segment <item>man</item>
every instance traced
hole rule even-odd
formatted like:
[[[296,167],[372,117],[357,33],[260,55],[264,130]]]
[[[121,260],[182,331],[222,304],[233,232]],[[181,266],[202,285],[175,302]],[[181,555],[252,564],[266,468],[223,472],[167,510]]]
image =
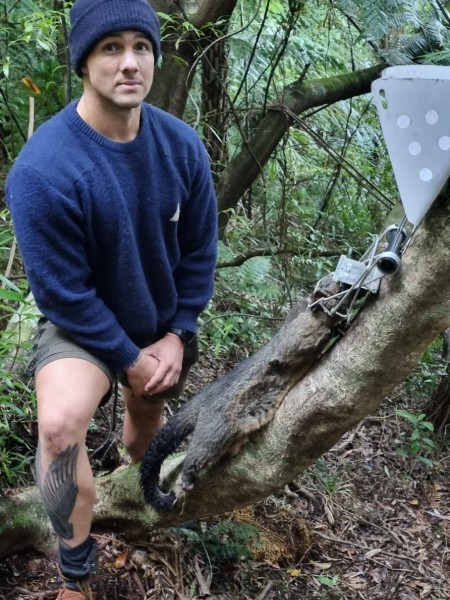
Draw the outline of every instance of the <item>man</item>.
[[[124,385],[125,412],[122,438],[132,460],[138,461],[162,424],[164,398],[179,391],[196,351],[194,338],[197,318],[211,297],[216,256],[216,207],[207,155],[196,133],[181,121],[143,102],[152,84],[154,65],[160,54],[160,34],[157,16],[145,0],[75,0],[71,13],[70,47],[73,65],[83,84],[83,96],[39,128],[23,149],[7,180],[7,198],[31,289],[43,316],[31,361],[34,368],[38,408],[39,442],[37,457],[37,479],[47,511],[59,540],[58,565],[64,581],[57,600],[99,599],[99,578],[96,568],[96,547],[90,532],[94,498],[94,483],[85,447],[87,427],[99,404],[107,399],[116,373]]]

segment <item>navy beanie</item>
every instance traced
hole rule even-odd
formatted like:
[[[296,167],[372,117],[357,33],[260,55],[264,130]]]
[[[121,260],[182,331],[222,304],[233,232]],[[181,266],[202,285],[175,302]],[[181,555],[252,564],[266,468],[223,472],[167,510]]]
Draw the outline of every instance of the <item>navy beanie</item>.
[[[160,55],[160,25],[157,15],[146,0],[75,0],[70,12],[71,28],[69,40],[71,55],[71,60],[76,73],[81,77],[81,68],[88,55],[97,42],[112,32],[131,30],[142,32],[151,41],[156,64]]]

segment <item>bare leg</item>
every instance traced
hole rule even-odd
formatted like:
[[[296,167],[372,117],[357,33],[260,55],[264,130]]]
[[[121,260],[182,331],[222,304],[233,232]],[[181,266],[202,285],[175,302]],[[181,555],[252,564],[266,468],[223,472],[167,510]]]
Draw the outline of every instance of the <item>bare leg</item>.
[[[78,545],[89,537],[95,496],[94,482],[85,444],[87,429],[100,401],[108,391],[110,384],[104,372],[95,365],[85,360],[74,358],[63,358],[45,365],[36,375],[36,388],[38,409],[39,445],[36,466],[38,482],[49,517],[57,535],[65,545],[73,547]]]
[[[163,425],[163,414],[165,403],[164,398],[138,397],[133,395],[129,388],[123,387],[123,394],[126,408],[123,425],[123,442],[129,454],[131,459],[134,463],[138,462],[143,458],[146,448],[156,435]]]

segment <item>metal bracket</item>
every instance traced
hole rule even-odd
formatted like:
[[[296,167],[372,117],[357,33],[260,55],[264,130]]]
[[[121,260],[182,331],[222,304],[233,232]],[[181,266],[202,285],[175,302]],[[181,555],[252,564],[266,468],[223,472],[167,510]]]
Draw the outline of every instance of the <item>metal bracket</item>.
[[[372,243],[360,261],[342,255],[332,276],[333,281],[341,284],[341,291],[328,296],[315,293],[322,290],[321,284],[328,276],[324,278],[317,283],[313,297],[318,298],[309,304],[310,309],[319,307],[331,316],[335,315],[350,321],[355,303],[362,289],[374,294],[379,292],[381,280],[385,275],[392,275],[398,270],[401,264],[401,257],[409,238],[404,228],[406,221],[406,215],[400,225],[390,225],[381,236],[374,236]],[[381,252],[377,253],[377,249],[384,240],[384,246]]]

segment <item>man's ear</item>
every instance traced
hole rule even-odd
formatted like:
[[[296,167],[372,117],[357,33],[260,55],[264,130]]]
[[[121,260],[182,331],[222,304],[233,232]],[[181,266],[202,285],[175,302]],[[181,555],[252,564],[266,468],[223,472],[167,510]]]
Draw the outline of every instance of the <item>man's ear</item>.
[[[81,72],[83,76],[88,75],[88,69],[86,65],[86,63],[84,63],[81,67]]]

